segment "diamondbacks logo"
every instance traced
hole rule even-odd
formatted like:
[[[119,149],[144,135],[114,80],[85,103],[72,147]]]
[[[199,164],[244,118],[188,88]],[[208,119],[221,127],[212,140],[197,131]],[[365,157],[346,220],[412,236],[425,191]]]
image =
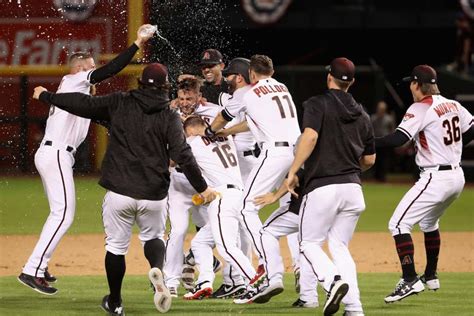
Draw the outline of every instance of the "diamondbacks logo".
[[[403,121],[406,121],[416,116],[410,113],[406,113],[403,118]]]
[[[288,7],[291,4],[292,0],[242,0],[242,5],[244,10],[253,21],[257,23],[264,24],[274,23],[278,20],[285,14]]]
[[[211,58],[210,53],[206,51],[206,53],[205,51],[202,59],[207,60],[209,60]]]
[[[82,21],[86,19],[90,16],[94,9],[97,2],[97,0],[54,0],[53,2],[58,11],[60,11],[63,16],[72,21]]]
[[[404,265],[412,264],[413,263],[409,255],[405,255],[407,256],[404,256],[402,261],[401,264]]]

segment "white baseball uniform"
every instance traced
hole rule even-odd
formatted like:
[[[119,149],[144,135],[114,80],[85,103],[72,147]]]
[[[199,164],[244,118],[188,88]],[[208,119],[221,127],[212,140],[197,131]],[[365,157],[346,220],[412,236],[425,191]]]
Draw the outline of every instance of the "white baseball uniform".
[[[166,244],[166,254],[164,267],[165,281],[167,286],[176,288],[179,286],[184,258],[183,253],[184,242],[187,232],[189,224],[189,214],[192,213],[193,222],[199,227],[204,227],[207,222],[207,216],[203,215],[207,206],[197,207],[193,204],[191,198],[196,192],[178,166],[177,168],[171,169],[170,182],[168,215],[170,220],[170,230]],[[194,114],[201,116],[204,120],[208,122],[213,120],[219,111],[220,106],[210,103],[203,105],[199,105],[195,110]]]
[[[410,233],[414,225],[419,223],[420,229],[424,232],[436,231],[439,227],[439,219],[452,202],[461,194],[465,182],[463,171],[460,165],[462,150],[462,134],[468,130],[473,123],[473,117],[459,102],[445,98],[440,95],[433,95],[411,105],[397,129],[402,132],[408,137],[415,140],[417,152],[416,157],[416,163],[421,168],[420,178],[412,188],[407,192],[398,205],[389,223],[389,229],[393,235]]]
[[[208,245],[202,244],[203,238],[195,238],[192,243],[192,248],[196,262],[200,268],[200,272],[197,284],[206,281],[213,283],[214,279],[212,260],[212,248],[216,245],[219,253],[224,259],[229,264],[244,278],[249,281],[256,273],[249,259],[239,247],[239,209],[242,200],[243,188],[238,162],[236,149],[231,136],[225,139],[219,137],[215,142],[206,137],[189,137],[188,142],[207,182],[221,194],[220,198],[210,203],[208,209],[209,223],[196,235],[205,234],[207,230],[211,230],[213,239],[208,239]]]
[[[252,133],[258,142],[262,144],[262,150],[256,165],[252,170],[245,184],[243,204],[241,210],[244,225],[250,235],[253,244],[259,258],[264,258],[260,241],[260,231],[262,224],[258,214],[260,208],[253,203],[255,197],[274,190],[284,178],[293,160],[293,148],[300,133],[296,110],[292,98],[285,85],[271,78],[261,80],[254,84],[236,90],[225,108],[225,116],[233,118],[245,112],[247,122]]]
[[[74,156],[76,149],[83,141],[87,135],[90,123],[90,119],[81,118],[51,105],[46,125],[45,134],[40,146],[35,155],[35,165],[41,177],[50,208],[50,213],[44,225],[39,239],[32,253],[23,269],[23,273],[37,277],[44,277],[44,271],[47,267],[50,259],[59,242],[73,222],[76,202],[73,175]],[[93,70],[64,75],[56,93],[77,92],[89,94],[91,85],[89,81]]]
[[[269,216],[263,225],[261,232],[261,240],[267,262],[267,276],[269,280],[269,284],[274,284],[283,283],[284,266],[280,251],[279,239],[284,236],[287,236],[289,247],[294,250],[295,245],[290,245],[289,237],[291,238],[296,237],[296,249],[299,249],[298,230],[299,232],[299,215],[289,210],[290,193],[288,193],[280,199],[280,207]],[[309,262],[303,258],[301,260],[297,254],[293,261],[297,260],[300,268],[300,299],[309,304],[318,302],[317,285],[317,279],[313,271]]]

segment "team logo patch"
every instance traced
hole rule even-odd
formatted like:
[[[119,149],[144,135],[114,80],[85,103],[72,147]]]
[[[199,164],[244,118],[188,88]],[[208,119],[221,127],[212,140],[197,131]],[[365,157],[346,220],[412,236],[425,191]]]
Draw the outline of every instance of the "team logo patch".
[[[204,54],[202,59],[207,60],[211,59],[210,58],[210,53],[206,51]]]
[[[411,264],[413,263],[409,255],[406,255],[403,259],[401,263],[402,265],[406,265]]]
[[[416,116],[410,113],[406,113],[403,118],[403,121],[406,121]]]
[[[266,24],[273,23],[280,19],[285,13],[292,0],[242,0],[242,5],[244,10],[248,15],[254,22],[262,24]]]
[[[82,21],[86,19],[90,16],[94,9],[97,2],[97,0],[54,0],[53,3],[57,10],[60,11],[63,16],[69,20],[74,21]]]

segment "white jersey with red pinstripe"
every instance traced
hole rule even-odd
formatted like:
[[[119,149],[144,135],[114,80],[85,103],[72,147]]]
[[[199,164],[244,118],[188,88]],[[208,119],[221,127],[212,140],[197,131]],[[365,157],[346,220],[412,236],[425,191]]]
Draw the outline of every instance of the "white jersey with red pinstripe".
[[[425,98],[418,102],[413,103],[409,108],[397,129],[402,132],[408,137],[415,140],[417,149],[416,162],[419,167],[430,167],[442,165],[459,165],[461,160],[462,148],[462,133],[466,132],[472,124],[472,115],[457,101],[448,99],[440,95],[434,95]]]
[[[214,244],[223,259],[237,271],[247,281],[254,277],[255,271],[249,259],[239,247],[239,231],[240,219],[239,212],[242,201],[243,187],[237,156],[236,148],[231,136],[225,138],[219,137],[215,140],[199,136],[194,136],[187,139],[197,162],[203,174],[210,186],[214,187],[222,196],[209,204],[207,211],[210,221],[198,232],[191,245],[195,258],[196,263],[199,267],[200,271],[197,284],[206,281],[212,284],[214,280],[212,249]],[[204,238],[211,235],[213,238]]]
[[[51,106],[46,125],[45,134],[40,146],[35,155],[35,165],[41,177],[48,200],[50,209],[50,214],[44,226],[39,239],[33,251],[23,269],[24,274],[42,278],[57,245],[72,223],[74,218],[76,201],[73,177],[74,154],[76,149],[83,141],[87,135],[91,119],[85,119],[69,113],[54,106]],[[64,75],[56,93],[78,92],[89,95],[91,85],[90,76],[93,70]]]
[[[397,129],[410,138],[415,140],[417,149],[416,162],[421,169],[420,178],[411,189],[407,192],[399,203],[389,222],[389,229],[393,235],[410,234],[414,225],[419,224],[421,231],[427,233],[439,229],[439,220],[449,206],[462,192],[465,182],[463,171],[460,165],[462,150],[462,134],[468,130],[473,123],[473,117],[459,102],[445,98],[440,95],[433,95],[411,105]]]

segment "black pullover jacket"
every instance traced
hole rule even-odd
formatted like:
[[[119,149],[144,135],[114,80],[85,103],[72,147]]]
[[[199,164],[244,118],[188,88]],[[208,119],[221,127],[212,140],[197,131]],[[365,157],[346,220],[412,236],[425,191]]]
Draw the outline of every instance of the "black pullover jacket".
[[[56,94],[48,92],[41,93],[40,100],[54,105],[73,114],[105,123],[109,128],[109,144],[102,165],[102,174],[99,184],[110,191],[137,199],[160,200],[167,196],[170,182],[169,163],[170,158],[178,164],[196,191],[201,192],[206,191],[207,185],[196,162],[191,150],[186,141],[181,121],[178,114],[169,109],[169,99],[166,91],[158,92],[157,90],[141,88],[124,93],[115,93],[104,96],[91,96],[79,93],[68,93]]]

